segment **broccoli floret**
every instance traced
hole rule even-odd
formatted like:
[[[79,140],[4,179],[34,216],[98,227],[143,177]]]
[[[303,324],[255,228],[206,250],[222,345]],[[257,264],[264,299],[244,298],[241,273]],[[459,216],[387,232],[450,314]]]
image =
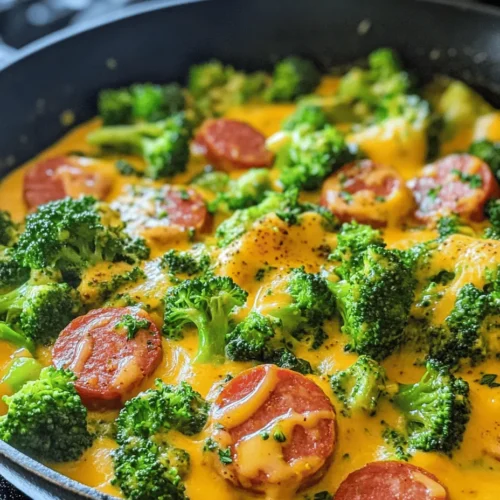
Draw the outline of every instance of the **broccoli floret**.
[[[160,262],[160,266],[164,269],[168,269],[169,275],[173,276],[182,275],[186,275],[190,277],[199,274],[207,272],[210,268],[211,264],[211,260],[208,254],[204,251],[204,247],[200,247],[198,249],[194,248],[190,251],[181,251],[173,249],[170,250],[163,255]]]
[[[306,127],[308,130],[313,131],[321,130],[328,125],[328,119],[327,115],[321,106],[307,103],[300,104],[295,111],[282,123],[282,130],[289,131],[295,130],[299,127]]]
[[[301,203],[298,199],[298,191],[293,189],[283,193],[269,192],[263,200],[257,205],[244,209],[237,210],[227,219],[217,227],[216,234],[218,245],[222,247],[226,246],[247,232],[256,221],[271,213],[275,213],[278,217],[288,224],[291,225],[299,224],[301,215],[307,212],[316,212],[322,216],[324,220],[326,228],[331,230],[336,226],[336,222],[330,211],[320,206],[309,203]]]
[[[208,169],[193,178],[190,184],[201,188],[209,191],[215,194],[221,193],[226,191],[230,180],[230,176],[224,172]]]
[[[473,143],[469,148],[468,152],[484,161],[488,165],[495,176],[500,181],[500,142],[493,142],[486,140],[481,140]]]
[[[78,459],[85,449],[91,445],[93,439],[87,429],[87,411],[73,385],[76,378],[69,370],[58,370],[52,367],[42,369],[39,380],[28,382],[16,393],[12,396],[4,396],[3,400],[8,406],[8,411],[6,415],[0,418],[0,437],[8,443],[33,457],[56,462],[74,460]]]
[[[491,225],[491,227],[486,228],[484,232],[484,237],[490,239],[500,240],[500,200],[496,199],[489,201],[486,206],[485,212],[488,219]]]
[[[46,282],[45,278],[41,279],[34,278],[14,290],[0,296],[0,318],[6,321],[17,329],[23,332],[25,336],[37,344],[48,345],[56,339],[60,332],[73,318],[77,316],[81,308],[80,295],[66,283],[56,283]]]
[[[329,260],[338,261],[341,263],[336,269],[336,273],[342,278],[348,278],[353,268],[358,268],[363,258],[363,252],[370,246],[374,246],[385,247],[385,243],[379,230],[375,229],[368,225],[360,224],[355,221],[350,223],[343,223],[337,236],[337,248],[328,256]]]
[[[439,97],[436,104],[436,110],[442,115],[444,122],[444,139],[451,139],[459,130],[473,125],[474,121],[480,116],[492,112],[493,109],[482,97],[463,82],[454,80],[455,81],[444,81],[445,89]]]
[[[209,205],[209,209],[213,212],[220,208],[221,206],[231,211],[246,208],[260,203],[271,188],[271,177],[268,169],[258,168],[260,169],[251,169],[235,180],[229,181],[225,191],[219,193],[215,199]]]
[[[293,101],[303,95],[313,92],[320,82],[321,77],[320,73],[312,61],[296,56],[291,56],[282,60],[275,65],[270,86],[265,93],[266,100],[273,102],[286,102]]]
[[[205,117],[215,117],[223,115],[230,107],[243,104],[253,99],[261,97],[267,83],[267,77],[262,71],[248,74],[235,70],[232,66],[224,65],[219,61],[213,60],[202,64],[193,66],[189,70],[188,89],[194,99],[195,108]]]
[[[437,224],[437,228],[439,235],[440,239],[444,239],[454,234],[463,234],[471,236],[474,236],[474,231],[465,221],[461,220],[457,214],[451,214],[451,215],[442,217],[438,220]]]
[[[140,120],[151,121],[158,121],[185,109],[185,98],[181,87],[176,83],[165,85],[157,85],[148,83],[134,85],[129,88],[115,89],[106,89],[100,92],[98,98],[98,107],[99,113],[105,125],[121,125],[133,123]]]
[[[367,356],[360,356],[356,362],[348,368],[337,372],[330,377],[330,382],[333,392],[344,406],[344,410],[348,415],[351,411],[362,410],[366,412],[370,415],[375,415],[379,399],[385,393],[386,387],[386,374],[384,369],[375,361]]]
[[[396,53],[390,49],[382,48],[371,53],[368,58],[368,69],[363,69],[359,67],[354,67],[341,79],[338,93],[340,97],[353,102],[361,103],[372,111],[379,106],[380,100],[386,97],[408,93],[412,86],[412,80],[408,73],[404,71]]]
[[[268,310],[268,314],[277,318],[281,321],[281,328],[287,333],[302,341],[309,340],[312,349],[318,349],[327,337],[323,329],[324,322],[334,317],[335,313],[335,298],[330,289],[326,280],[317,274],[308,273],[302,268],[292,269],[287,278],[286,293],[289,294],[290,303]]]
[[[14,223],[9,213],[3,210],[0,210],[0,246],[7,247],[12,246],[17,238],[18,229],[18,225]]]
[[[130,125],[105,126],[89,134],[88,139],[89,143],[111,152],[138,154],[144,158],[146,165],[144,176],[154,179],[167,178],[185,171],[189,157],[189,144],[192,134],[192,126],[184,113],[179,113],[165,120],[153,123],[141,123]]]
[[[8,387],[12,393],[19,391],[25,383],[38,379],[43,367],[39,362],[31,357],[17,357],[8,363],[8,364],[2,371],[3,375],[1,379],[1,383]],[[0,323],[0,335],[2,330],[2,326]]]
[[[132,97],[128,89],[106,89],[99,92],[97,105],[99,114],[105,125],[111,125],[126,124],[132,122]]]
[[[283,334],[280,320],[271,316],[265,316],[254,310],[226,336],[226,358],[236,361],[256,361],[264,363],[270,363],[305,374],[313,373],[311,366],[307,361],[297,358],[292,351],[293,339]]]
[[[187,500],[183,479],[190,470],[190,458],[188,453],[181,449],[172,447],[159,435],[151,439],[145,439],[136,437],[131,438],[112,453],[115,476],[111,483],[119,486],[124,496],[131,500],[150,500],[154,498],[164,500]]]
[[[466,284],[458,292],[454,306],[444,325],[432,329],[430,357],[451,365],[455,364],[461,359],[466,358],[470,360],[472,364],[476,364],[484,359],[487,354],[487,344],[480,331],[481,326],[489,311],[490,302],[486,293],[471,284]]]
[[[68,198],[43,205],[26,219],[26,230],[20,235],[15,252],[16,258],[21,265],[34,269],[53,268],[74,279],[80,276],[83,270],[101,261],[134,263],[149,257],[149,250],[143,239],[133,239],[124,232],[124,226],[115,212],[102,203],[98,203],[93,197],[84,197],[77,199]]]
[[[326,177],[343,165],[353,161],[359,157],[357,147],[347,144],[342,133],[330,126],[325,126],[323,129],[311,132],[307,129],[301,128],[291,132],[289,143],[280,149],[277,156],[276,165],[280,172],[280,181],[285,189],[295,188],[309,190],[314,190],[319,188]]]
[[[82,300],[86,306],[95,308],[112,298],[113,295],[123,286],[127,284],[136,283],[141,280],[146,279],[146,275],[142,269],[136,266],[131,269],[121,274],[114,274],[108,279],[104,279],[100,276],[98,276],[87,283],[88,287],[92,288],[94,293],[90,293],[80,290]]]
[[[356,258],[342,263],[341,281],[330,285],[337,299],[337,306],[343,321],[342,332],[350,336],[350,342],[346,349],[362,354],[366,354],[377,360],[383,359],[389,355],[401,344],[405,327],[407,323],[415,289],[415,281],[412,270],[398,251],[385,249],[381,246],[371,245]]]
[[[9,213],[0,209],[0,291],[20,285],[29,278],[29,269],[21,266],[14,258],[12,248],[17,241],[19,232],[19,225],[14,223]]]
[[[401,384],[398,391],[393,397],[393,403],[403,414],[406,424],[407,441],[410,449],[429,451],[439,451],[449,454],[460,446],[466,426],[470,417],[469,385],[462,378],[456,378],[450,373],[449,369],[436,364],[429,363],[421,380],[414,384]]]
[[[19,348],[25,348],[33,354],[35,353],[35,346],[32,340],[26,337],[23,333],[16,331],[8,324],[4,322],[0,322],[0,340],[8,342],[15,346]]]
[[[155,389],[151,389],[141,393],[127,402],[121,411],[117,420],[117,440],[119,444],[124,444],[132,437],[149,438],[158,433],[165,433],[170,430],[175,430],[189,436],[199,433],[206,424],[208,417],[209,405],[190,385],[184,382],[177,386],[167,385],[157,378]]]
[[[163,331],[164,335],[170,338],[179,338],[185,326],[192,324],[196,326],[199,338],[198,351],[194,361],[200,363],[215,363],[224,361],[225,339],[230,329],[230,315],[235,307],[244,305],[248,294],[242,289],[229,277],[209,277],[187,280],[168,290],[164,300],[165,311]]]

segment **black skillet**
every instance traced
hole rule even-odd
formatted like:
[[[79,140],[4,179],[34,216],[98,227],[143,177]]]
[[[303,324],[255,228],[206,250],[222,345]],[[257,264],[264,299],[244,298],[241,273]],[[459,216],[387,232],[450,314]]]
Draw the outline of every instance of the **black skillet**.
[[[192,63],[215,57],[244,69],[269,68],[278,57],[294,53],[312,56],[323,66],[348,63],[381,46],[392,46],[401,53],[410,67],[425,78],[437,72],[464,79],[478,88],[496,105],[500,107],[500,11],[493,8],[409,0],[213,0],[199,2],[165,1],[148,3],[126,10],[124,15],[111,17],[105,22],[62,31],[22,50],[16,60],[0,70],[0,177],[53,143],[66,131],[60,119],[71,110],[77,124],[95,115],[95,100],[98,89],[142,81],[182,81]],[[54,472],[0,441],[0,473],[34,499],[106,499],[110,498]]]

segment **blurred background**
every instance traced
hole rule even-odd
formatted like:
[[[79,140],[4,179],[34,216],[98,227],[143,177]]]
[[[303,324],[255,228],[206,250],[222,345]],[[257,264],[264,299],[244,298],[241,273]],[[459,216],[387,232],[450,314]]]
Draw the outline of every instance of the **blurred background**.
[[[4,60],[10,56],[18,49],[35,40],[64,27],[85,21],[97,19],[105,15],[122,9],[128,5],[140,3],[148,0],[0,0],[0,60]]]
[[[45,35],[69,25],[73,25],[85,21],[97,19],[105,15],[122,9],[128,5],[145,2],[149,0],[0,0],[0,61],[4,61],[18,49],[33,41]],[[482,2],[500,5],[500,0],[486,0]],[[477,1],[475,0],[455,0],[463,3]]]

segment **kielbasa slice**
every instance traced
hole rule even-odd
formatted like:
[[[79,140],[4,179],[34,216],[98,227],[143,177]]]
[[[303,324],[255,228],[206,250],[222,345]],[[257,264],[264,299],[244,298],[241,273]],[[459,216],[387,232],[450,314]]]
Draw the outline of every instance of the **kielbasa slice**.
[[[380,461],[371,463],[349,474],[340,486],[335,495],[335,500],[448,500],[447,491],[434,475],[419,467],[407,463],[392,461]]]
[[[212,219],[207,209],[204,199],[198,192],[191,188],[183,188],[179,186],[166,185],[159,189],[136,186],[115,200],[111,206],[119,212],[123,221],[127,223],[128,230],[156,243],[161,245],[171,243],[177,239],[181,239],[189,235],[189,231],[204,232],[210,229]]]
[[[193,148],[196,153],[204,155],[208,161],[216,167],[228,171],[239,169],[247,169],[255,167],[271,167],[274,159],[273,153],[267,150],[265,146],[266,139],[264,135],[245,122],[222,118],[209,120],[203,123],[194,140]]]
[[[111,189],[111,184],[107,178],[96,172],[91,172],[81,165],[79,159],[71,157],[59,156],[40,161],[28,170],[24,177],[23,193],[25,202],[29,209],[33,209],[40,205],[70,196],[75,197],[82,195],[92,195],[99,199],[105,198]]]
[[[378,227],[386,226],[391,220],[399,221],[412,209],[412,202],[411,193],[405,185],[403,179],[395,169],[385,165],[377,164],[369,159],[347,164],[328,178],[323,185],[320,203],[331,211],[343,222],[349,222],[356,221]]]
[[[237,486],[251,490],[264,492],[281,488],[289,493],[316,482],[326,470],[335,447],[336,436],[334,408],[322,389],[304,375],[272,365],[261,365],[240,373],[225,386],[215,402],[212,414],[213,440],[230,455],[231,464],[220,460],[220,454],[214,454],[213,464],[220,474]]]
[[[451,154],[423,168],[423,175],[409,181],[408,185],[412,191],[418,207],[415,213],[416,218],[425,222],[447,214],[454,213],[474,221],[484,220],[484,205],[490,199],[500,196],[500,188],[488,165],[478,158],[468,154]]]
[[[77,377],[75,387],[87,407],[93,409],[111,408],[120,407],[126,395],[146,377],[152,374],[160,362],[162,354],[161,336],[153,321],[146,312],[137,308],[105,308],[97,309],[75,319],[62,331],[55,344],[52,353],[54,367],[70,369]],[[131,315],[149,321],[148,329],[141,329],[129,340],[127,330],[121,323],[125,315]]]

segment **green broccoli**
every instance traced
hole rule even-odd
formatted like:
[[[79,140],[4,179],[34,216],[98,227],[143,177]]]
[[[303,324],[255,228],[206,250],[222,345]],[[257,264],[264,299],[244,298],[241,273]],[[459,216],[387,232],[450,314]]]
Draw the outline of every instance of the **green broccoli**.
[[[458,292],[453,309],[443,325],[435,327],[431,330],[432,335],[430,341],[430,357],[451,365],[455,365],[462,359],[469,359],[472,364],[476,364],[483,360],[488,355],[488,347],[486,339],[482,336],[481,327],[490,310],[490,301],[488,295],[471,284],[466,284]]]
[[[268,314],[280,320],[282,330],[303,342],[308,340],[312,350],[320,347],[327,337],[323,329],[324,322],[334,317],[336,311],[335,304],[335,298],[330,289],[327,281],[318,274],[308,273],[302,267],[292,270],[286,278],[286,293],[289,294],[290,302],[267,311]]]
[[[190,184],[201,188],[209,191],[215,194],[221,193],[226,191],[230,181],[230,177],[227,173],[219,171],[215,171],[211,169],[205,169],[203,172],[197,175],[191,180]]]
[[[43,367],[38,361],[31,357],[16,357],[10,361],[2,371],[2,377],[0,382],[9,388],[12,394],[19,391],[23,385],[30,381],[38,379]],[[1,323],[0,325],[0,333],[1,331]]]
[[[131,163],[123,159],[116,160],[115,166],[116,170],[123,176],[134,176],[139,178],[144,176],[144,171],[131,164]]]
[[[204,246],[194,247],[188,251],[181,251],[173,249],[169,250],[161,257],[160,265],[163,269],[167,269],[170,276],[185,275],[189,277],[209,271],[211,264],[210,256],[205,251]]]
[[[404,418],[408,444],[410,449],[428,451],[439,451],[449,454],[460,446],[466,426],[470,417],[469,385],[462,378],[455,378],[446,367],[436,364],[428,363],[424,374],[420,381],[414,384],[402,384],[392,399],[393,403],[401,412]]]
[[[216,235],[219,246],[223,247],[228,245],[248,231],[254,223],[269,214],[274,213],[285,222],[290,225],[295,225],[300,223],[300,216],[307,212],[316,212],[324,219],[326,229],[332,230],[336,226],[336,222],[330,211],[320,206],[309,203],[303,203],[299,202],[297,190],[293,189],[284,193],[268,192],[264,200],[257,205],[244,209],[237,210],[227,219],[218,226],[216,230]]]
[[[117,420],[117,440],[119,444],[124,444],[132,437],[148,438],[159,433],[165,433],[170,430],[175,430],[189,436],[199,433],[206,424],[208,417],[209,405],[190,385],[184,382],[177,386],[168,385],[157,379],[155,388],[141,393],[127,402],[121,411]]]
[[[490,239],[500,240],[500,199],[495,199],[487,202],[485,212],[491,226],[485,229],[484,233],[484,237]]]
[[[474,141],[469,148],[468,152],[484,161],[490,168],[495,177],[500,180],[500,142],[492,142],[488,140]]]
[[[244,305],[248,294],[228,277],[206,277],[187,280],[168,290],[164,300],[165,311],[163,331],[164,335],[170,338],[179,338],[185,326],[192,324],[197,327],[199,339],[198,352],[194,360],[199,363],[215,363],[224,361],[225,339],[230,329],[230,315],[235,307]]]
[[[275,65],[270,86],[266,90],[265,95],[265,99],[271,102],[288,102],[293,101],[299,97],[306,94],[312,93],[319,84],[322,76],[312,61],[296,56],[290,56],[280,61]]]
[[[48,281],[45,277],[34,276],[30,280],[14,290],[0,296],[0,317],[16,329],[21,331],[29,339],[37,344],[48,345],[56,339],[62,329],[67,326],[72,319],[77,316],[81,309],[80,295],[66,283],[56,283]]]
[[[292,351],[294,339],[283,334],[280,328],[282,324],[280,320],[271,316],[265,316],[255,311],[251,311],[249,315],[232,330],[226,337],[226,358],[237,361],[256,361],[264,363],[270,363],[305,374],[312,373],[312,368],[307,361],[297,358]]]
[[[384,369],[375,361],[367,356],[360,356],[357,361],[348,368],[337,372],[330,377],[330,384],[334,393],[340,401],[344,407],[344,411],[348,416],[351,411],[362,410],[366,412],[370,415],[375,415],[377,408],[379,399],[386,392],[386,374]]]
[[[230,65],[224,66],[220,61],[212,60],[205,63],[190,67],[188,82],[188,89],[194,100],[195,109],[205,118],[222,116],[230,107],[244,104],[253,99],[259,99],[267,85],[267,76],[261,72],[247,74],[236,70]]]
[[[412,270],[399,251],[386,249],[379,245],[369,245],[365,250],[353,258],[343,261],[339,270],[340,281],[330,285],[336,297],[338,309],[343,320],[342,331],[348,335],[350,339],[347,349],[380,360],[388,356],[402,343],[404,330],[408,320],[416,283]]]
[[[327,115],[321,106],[312,104],[304,103],[300,103],[295,111],[289,116],[286,119],[282,124],[282,130],[287,131],[292,131],[300,127],[306,127],[308,130],[313,131],[321,130],[328,125],[328,119]]]
[[[34,354],[36,349],[35,345],[32,340],[27,337],[21,332],[16,331],[8,324],[0,320],[0,340],[8,342],[14,346],[20,348],[27,349],[30,353]]]
[[[342,278],[347,278],[353,268],[358,268],[362,262],[363,256],[363,252],[370,246],[374,246],[385,247],[385,243],[379,230],[375,229],[368,225],[360,224],[355,221],[350,223],[343,223],[337,236],[337,246],[333,252],[327,257],[332,261],[337,261],[341,264],[336,268],[336,273]]]
[[[401,63],[396,53],[390,49],[382,48],[371,53],[368,57],[368,69],[363,69],[359,67],[354,67],[341,79],[338,93],[339,97],[346,99],[352,102],[362,103],[362,105],[373,111],[379,106],[380,101],[384,98],[408,93],[412,87],[412,79],[408,73],[403,70]]]
[[[16,261],[13,255],[13,247],[17,241],[19,232],[19,225],[14,223],[9,213],[0,209],[0,291],[15,287],[21,284],[29,278],[29,269],[22,266]]]
[[[140,267],[134,266],[131,269],[119,274],[114,274],[108,279],[103,279],[102,276],[98,276],[85,283],[85,279],[82,280],[82,285],[85,285],[95,293],[89,293],[81,287],[79,288],[83,303],[88,308],[97,308],[112,298],[121,287],[128,284],[137,283],[142,280],[146,279],[146,275]]]
[[[116,213],[103,203],[98,203],[93,197],[84,197],[77,199],[68,198],[48,203],[38,208],[36,212],[27,217],[25,231],[20,235],[15,251],[16,260],[23,266],[33,269],[55,269],[61,271],[64,277],[74,280],[79,278],[85,269],[102,261],[116,262],[121,261],[133,263],[149,257],[149,250],[143,239],[133,239],[124,232],[124,227]]]
[[[105,126],[89,134],[88,142],[107,151],[132,154],[137,154],[143,157],[146,163],[146,167],[144,171],[145,176],[154,179],[167,178],[185,171],[189,157],[189,144],[192,134],[192,125],[184,113],[178,113],[162,121],[151,123],[140,123],[128,125]]]
[[[268,169],[258,168],[260,169],[251,169],[246,172],[237,179],[229,181],[224,191],[218,193],[217,197],[209,205],[210,211],[214,212],[220,208],[221,206],[231,211],[246,208],[257,204],[261,202],[271,188],[271,177]]]
[[[92,438],[87,429],[87,411],[73,385],[76,378],[70,371],[50,367],[42,369],[38,380],[28,382],[17,392],[12,396],[4,396],[4,400],[8,406],[8,413],[0,418],[0,437],[8,443],[33,457],[54,462],[76,460],[92,444]]]
[[[309,190],[315,190],[319,188],[326,177],[343,165],[359,158],[357,147],[346,143],[343,134],[331,126],[325,126],[321,130],[311,131],[306,128],[300,127],[290,133],[290,139],[288,143],[279,149],[275,165],[280,172],[280,181],[285,189],[295,188]]]
[[[116,328],[123,328],[126,332],[127,339],[130,340],[136,336],[139,331],[144,330],[150,330],[151,322],[146,318],[131,314],[124,314],[119,323],[116,324]]]
[[[474,230],[464,221],[456,214],[452,214],[450,215],[441,217],[437,223],[437,228],[439,235],[439,239],[445,239],[449,236],[455,234],[464,234],[470,236],[474,236]]]
[[[150,439],[135,437],[131,438],[117,449],[112,452],[115,476],[112,480],[112,484],[119,486],[124,496],[130,500],[150,500],[154,498],[162,500],[187,500],[183,479],[190,470],[190,458],[188,453],[181,449],[172,447],[160,436],[156,436]]]
[[[159,121],[185,109],[185,98],[181,87],[176,83],[165,85],[157,85],[149,83],[135,84],[128,88],[102,90],[98,96],[98,108],[99,114],[103,121],[104,125],[121,125],[130,124],[141,120],[150,121]]]

